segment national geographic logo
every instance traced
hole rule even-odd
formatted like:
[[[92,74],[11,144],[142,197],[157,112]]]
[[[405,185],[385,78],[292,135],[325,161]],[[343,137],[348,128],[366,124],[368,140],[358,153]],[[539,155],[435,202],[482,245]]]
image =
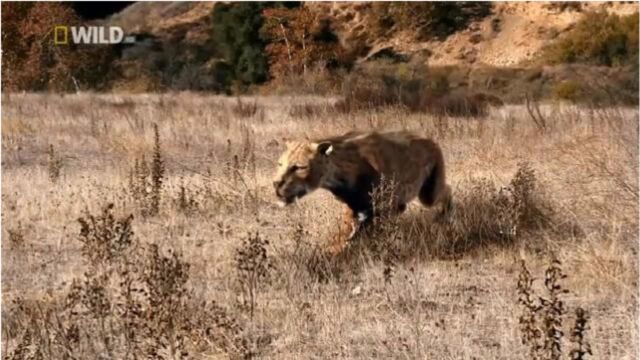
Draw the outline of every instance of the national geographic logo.
[[[68,45],[70,40],[75,44],[102,45],[117,44],[121,43],[130,44],[135,42],[135,36],[125,36],[121,27],[113,26],[73,26],[59,25],[54,27],[54,45]],[[71,33],[71,40],[69,37],[69,33]]]

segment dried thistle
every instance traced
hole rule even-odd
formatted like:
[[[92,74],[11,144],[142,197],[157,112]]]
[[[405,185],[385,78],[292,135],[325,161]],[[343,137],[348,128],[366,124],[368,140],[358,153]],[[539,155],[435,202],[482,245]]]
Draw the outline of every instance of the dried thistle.
[[[244,239],[242,244],[236,251],[235,258],[238,280],[246,297],[246,301],[250,311],[250,318],[253,319],[255,309],[257,302],[258,293],[262,285],[270,281],[270,272],[273,267],[267,253],[268,240],[264,239],[257,232],[254,234],[250,234]]]
[[[164,181],[165,167],[161,152],[161,146],[158,125],[154,123],[154,147],[151,168],[151,215],[159,214],[162,186]]]
[[[139,158],[135,160],[134,164],[129,173],[128,192],[138,207],[143,216],[150,216],[157,215],[160,210],[163,182],[164,184],[165,168],[164,160],[162,156],[160,138],[157,124],[154,124],[154,147],[151,164],[147,164],[146,158],[144,154]]]
[[[114,205],[108,204],[97,215],[87,214],[80,219],[80,241],[89,266],[81,277],[72,280],[65,301],[58,305],[49,301],[15,306],[15,317],[11,317],[13,332],[6,357],[10,359],[91,358],[101,354],[106,358],[137,359],[172,359],[193,358],[191,351],[217,344],[232,358],[250,359],[255,356],[256,346],[249,331],[223,308],[214,302],[211,306],[194,302],[188,286],[190,265],[178,254],[170,250],[161,251],[157,244],[144,245],[133,237],[132,216],[118,217],[114,215]],[[268,260],[265,247],[267,243],[257,234],[247,241],[249,247],[242,268],[248,276],[264,282]]]
[[[397,182],[392,178],[388,178],[383,175],[378,185],[374,187],[370,194],[374,216],[375,214],[374,223],[378,226],[382,226],[399,211],[396,198]]]
[[[178,196],[174,200],[174,204],[179,211],[187,214],[192,212],[198,208],[200,204],[194,196],[193,191],[188,190],[187,186],[185,184],[184,179],[181,179],[178,192]],[[197,194],[197,190],[194,192]]]
[[[559,282],[567,277],[562,272],[560,260],[553,259],[550,265],[545,272],[545,278],[544,282],[548,294],[548,298],[541,298],[543,326],[543,330],[545,334],[545,338],[542,351],[546,354],[546,358],[550,360],[559,360],[562,355],[562,339],[564,335],[562,328],[563,317],[566,312],[564,303],[560,298],[561,295],[569,291],[563,289]]]
[[[523,308],[523,313],[520,317],[520,323],[522,334],[522,342],[529,347],[529,355],[530,359],[553,360],[560,360],[563,356],[563,341],[564,337],[563,324],[563,318],[567,311],[561,296],[568,292],[560,283],[567,276],[562,272],[560,260],[553,259],[545,272],[544,284],[546,291],[546,297],[538,297],[533,290],[534,280],[523,262],[517,285],[518,302]],[[584,359],[587,354],[591,355],[591,348],[585,338],[588,317],[586,311],[579,307],[576,311],[576,322],[572,330],[570,339],[575,345],[574,349],[568,354],[572,359]]]
[[[220,333],[213,338],[221,348],[225,350],[228,354],[233,355],[243,359],[251,359],[254,355],[250,349],[249,340],[246,335],[245,329],[241,325],[234,317],[230,315],[226,309],[214,301],[210,305],[205,306],[206,318],[210,323],[203,324],[200,328],[208,331],[211,322]]]
[[[393,267],[398,255],[398,245],[405,241],[403,232],[398,221],[398,214],[404,210],[399,207],[403,205],[398,204],[396,194],[398,186],[395,179],[382,176],[378,185],[370,192],[373,208],[373,217],[372,228],[370,233],[375,240],[372,244],[371,250],[375,256],[382,258],[385,263],[386,270],[387,276],[391,275],[390,269]]]
[[[23,227],[21,222],[18,222],[18,226],[15,228],[11,228],[7,230],[8,232],[9,243],[12,247],[16,248],[20,248],[24,246],[25,242],[25,236]]]
[[[258,111],[259,107],[256,101],[250,102],[252,101],[243,102],[240,97],[237,97],[235,106],[232,107],[232,113],[241,118],[248,118],[254,116]]]
[[[91,264],[98,264],[112,261],[132,246],[134,233],[132,227],[133,215],[126,216],[118,219],[117,220],[113,213],[114,204],[109,204],[103,208],[102,213],[96,216],[88,213],[78,219],[81,227],[78,239],[83,244],[82,249],[82,254],[88,259]]]
[[[61,169],[63,165],[62,159],[58,156],[54,149],[54,145],[50,144],[47,153],[48,159],[47,163],[47,167],[49,178],[53,183],[57,182],[61,174]]]
[[[536,301],[533,289],[534,279],[526,266],[524,260],[521,261],[521,270],[519,275],[517,284],[518,302],[523,307],[523,311],[519,318],[519,322],[522,334],[522,343],[529,347],[529,357],[532,359],[539,359],[539,353],[542,348],[541,341],[542,333],[537,320],[538,314],[541,309],[541,305]]]
[[[571,350],[570,355],[571,360],[582,360],[586,359],[587,355],[592,355],[591,345],[586,341],[586,332],[588,328],[589,313],[580,307],[575,310],[576,319],[571,334],[570,340],[574,345],[574,349]]]
[[[532,196],[536,188],[536,177],[534,171],[527,162],[522,162],[518,164],[518,169],[511,181],[510,184],[514,200],[515,216],[516,223],[519,225],[523,225],[530,219],[532,207]]]

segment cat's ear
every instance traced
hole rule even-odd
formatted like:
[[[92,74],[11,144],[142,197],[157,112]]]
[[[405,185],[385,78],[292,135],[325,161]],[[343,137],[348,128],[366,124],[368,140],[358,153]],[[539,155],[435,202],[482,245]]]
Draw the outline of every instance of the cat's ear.
[[[329,142],[323,142],[315,144],[315,148],[317,153],[325,156],[329,156],[333,151],[333,145]]]

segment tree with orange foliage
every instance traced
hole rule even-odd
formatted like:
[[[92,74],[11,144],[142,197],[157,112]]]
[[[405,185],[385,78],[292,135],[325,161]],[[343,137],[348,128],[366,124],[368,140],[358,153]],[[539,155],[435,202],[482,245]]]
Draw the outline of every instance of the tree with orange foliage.
[[[47,2],[2,2],[2,88],[6,91],[40,91],[44,90],[65,91],[94,88],[97,83],[103,80],[112,50],[107,46],[54,45],[54,27],[58,25],[74,26],[80,24],[80,19],[69,5],[63,3]]]
[[[311,66],[322,64],[329,67],[341,65],[348,62],[345,50],[341,46],[336,37],[331,30],[329,20],[320,18],[304,6],[293,8],[276,7],[264,9],[263,14],[265,21],[261,31],[261,36],[269,42],[266,48],[269,60],[271,78],[279,79],[285,76],[305,73]]]

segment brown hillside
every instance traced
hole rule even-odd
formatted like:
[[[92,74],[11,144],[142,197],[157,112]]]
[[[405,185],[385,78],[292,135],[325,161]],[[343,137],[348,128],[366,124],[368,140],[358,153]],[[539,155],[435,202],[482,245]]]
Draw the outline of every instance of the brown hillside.
[[[604,9],[610,12],[621,14],[630,14],[639,9],[637,3],[581,3],[577,6],[563,8],[548,2],[499,2],[493,4],[492,13],[481,21],[473,22],[465,30],[455,33],[444,40],[419,41],[415,32],[409,31],[393,33],[389,37],[375,35],[373,30],[376,17],[373,3],[310,3],[306,5],[320,13],[327,14],[333,21],[336,31],[345,45],[354,46],[356,42],[363,42],[372,49],[365,58],[370,57],[384,49],[391,50],[396,53],[410,55],[418,53],[429,54],[429,63],[433,65],[466,65],[473,64],[495,66],[511,66],[518,65],[533,58],[545,44],[573,26],[581,17],[585,11]]]
[[[621,16],[638,12],[638,4],[633,2],[599,2],[595,3],[565,2],[476,2],[450,8],[444,5],[434,8],[428,3],[325,2],[308,2],[301,13],[310,14],[313,21],[327,25],[341,44],[332,54],[341,54],[342,66],[383,58],[410,61],[412,66],[425,62],[436,73],[440,70],[451,88],[487,92],[509,101],[520,101],[524,93],[537,93],[540,97],[552,98],[561,92],[563,99],[594,93],[591,88],[602,86],[600,79],[609,79],[606,89],[626,89],[635,97],[637,87],[633,70],[594,65],[542,63],[541,50],[565,37],[589,12],[602,10]],[[133,4],[108,19],[106,23],[122,26],[129,33],[146,33],[155,39],[148,43],[142,42],[127,53],[136,53],[137,57],[118,62],[119,83],[139,82],[140,73],[148,73],[152,80],[142,79],[143,89],[190,89],[209,90],[226,88],[222,80],[224,73],[215,73],[211,64],[215,63],[212,14],[215,2],[172,2],[154,3],[142,2]],[[304,52],[302,66],[313,66],[315,58],[330,59],[323,53],[310,54],[312,47],[304,48],[304,41],[298,41],[297,53],[294,37],[278,43],[281,31],[275,30],[276,44],[266,50],[271,66],[271,85],[282,86],[286,81],[274,74],[275,64],[290,71],[292,59]],[[315,82],[309,93],[336,92],[338,79],[306,79],[304,83]],[[197,55],[199,63],[192,61]],[[605,97],[612,98],[608,90]],[[278,61],[274,52],[281,55]],[[291,91],[285,86],[281,91]],[[276,52],[273,46],[281,46]]]
[[[433,65],[463,65],[516,66],[533,58],[543,46],[573,26],[586,11],[602,9],[619,14],[629,14],[639,9],[636,2],[608,2],[586,3],[563,7],[560,3],[542,2],[494,2],[490,15],[479,21],[473,22],[465,29],[449,36],[443,40],[420,41],[413,31],[389,32],[390,36],[381,36],[373,31],[377,17],[374,11],[374,4],[370,2],[309,2],[304,5],[321,16],[328,17],[341,41],[346,47],[364,46],[369,49],[360,60],[366,60],[383,50],[406,55],[421,54],[429,55],[429,63]],[[199,44],[210,36],[210,17],[216,2],[140,2],[128,7],[108,20],[112,24],[124,27],[127,32],[148,33],[161,38],[182,38]]]
[[[107,20],[110,24],[121,26],[129,33],[148,33],[161,38],[183,38],[191,42],[198,43],[205,41],[209,35],[210,25],[209,18],[216,2],[138,2],[124,9]]]

